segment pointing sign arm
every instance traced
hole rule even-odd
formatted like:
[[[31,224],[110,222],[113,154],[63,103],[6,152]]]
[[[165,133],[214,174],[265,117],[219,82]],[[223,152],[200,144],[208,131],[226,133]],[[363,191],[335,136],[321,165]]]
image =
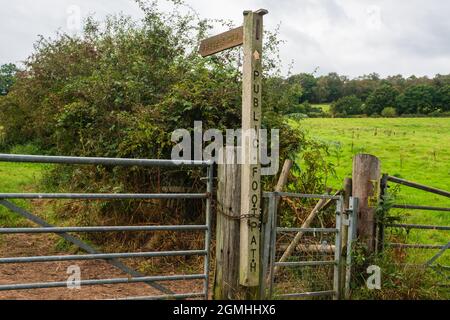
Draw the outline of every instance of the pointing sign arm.
[[[204,40],[200,43],[200,53],[202,57],[206,57],[225,50],[230,49],[243,44],[243,28],[242,26],[223,33]]]

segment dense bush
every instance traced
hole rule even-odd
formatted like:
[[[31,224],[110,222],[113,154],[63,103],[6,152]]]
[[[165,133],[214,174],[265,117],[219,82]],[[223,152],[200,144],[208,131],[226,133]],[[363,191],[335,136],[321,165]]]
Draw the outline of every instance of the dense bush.
[[[365,113],[369,116],[373,114],[381,114],[384,108],[388,107],[395,106],[396,99],[399,94],[398,90],[388,84],[386,84],[374,90],[368,98],[365,104]]]
[[[388,118],[392,118],[397,116],[396,109],[392,107],[387,107],[383,109],[381,113],[381,116]]]
[[[331,105],[331,112],[334,116],[338,116],[357,115],[362,113],[362,108],[363,102],[357,97],[353,95],[354,96],[348,96],[341,98],[335,102]]]

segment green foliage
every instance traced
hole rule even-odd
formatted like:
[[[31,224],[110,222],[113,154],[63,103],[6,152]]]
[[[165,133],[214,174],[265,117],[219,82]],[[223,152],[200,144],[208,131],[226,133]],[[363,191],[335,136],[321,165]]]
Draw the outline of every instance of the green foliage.
[[[352,285],[353,289],[351,295],[351,299],[356,300],[447,300],[449,297],[448,290],[439,286],[440,278],[434,274],[432,270],[424,268],[420,266],[403,266],[397,263],[398,259],[396,250],[386,250],[384,253],[375,257],[371,264],[378,266],[381,270],[381,290],[369,290],[366,285],[366,281],[369,275],[366,272],[366,267],[361,267],[361,260],[356,258],[355,273],[355,277]]]
[[[44,153],[39,149],[39,147],[32,143],[27,143],[29,144],[21,145],[16,145],[11,148],[10,148],[8,152],[11,154],[30,155],[40,155]]]
[[[300,102],[304,103],[305,102],[310,102],[314,100],[314,89],[317,85],[317,79],[313,76],[315,75],[305,73],[301,73],[301,74],[291,76],[288,78],[288,82],[293,85],[299,85],[301,86],[303,90],[303,94],[302,95],[298,97]]]
[[[447,84],[438,89],[437,94],[437,105],[441,110],[445,112],[450,111],[450,85],[448,84]]]
[[[0,66],[0,96],[3,96],[7,94],[14,83],[16,74],[18,71],[18,69],[16,65],[9,63],[11,64],[4,64]]]
[[[399,94],[398,90],[388,84],[385,84],[373,91],[366,101],[365,106],[365,112],[368,116],[375,114],[381,114],[384,108],[389,107],[395,106],[396,99]]]
[[[397,112],[395,108],[393,107],[387,107],[382,110],[381,115],[382,116],[386,118],[393,118],[397,116]]]
[[[299,103],[324,104],[332,104],[345,97],[356,96],[364,103],[363,109],[358,111],[357,115],[379,116],[385,107],[395,107],[398,115],[406,114],[412,116],[419,114],[424,114],[432,116],[445,116],[450,107],[450,75],[437,75],[432,79],[425,77],[420,78],[413,76],[405,78],[401,75],[392,76],[382,79],[378,74],[374,73],[352,79],[335,73],[321,76],[310,74],[301,73],[290,76],[287,80],[289,86],[301,85],[302,89],[302,94],[292,98],[298,98]],[[323,116],[314,112],[310,113],[310,117]],[[338,112],[335,116],[344,116],[348,114]]]
[[[399,114],[413,114],[417,113],[424,114],[428,114],[436,110],[435,99],[435,95],[436,91],[435,88],[429,85],[416,85],[410,87],[406,89],[404,93],[400,95],[397,99],[397,103],[398,109]]]
[[[336,116],[357,115],[362,113],[362,102],[360,99],[353,95],[354,96],[348,96],[341,98],[332,104],[330,110],[333,115]]]

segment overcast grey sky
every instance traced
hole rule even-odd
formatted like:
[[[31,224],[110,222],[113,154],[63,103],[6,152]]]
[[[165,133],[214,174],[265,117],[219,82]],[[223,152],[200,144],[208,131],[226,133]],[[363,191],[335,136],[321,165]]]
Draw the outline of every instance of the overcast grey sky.
[[[281,37],[287,41],[281,51],[283,62],[285,66],[294,61],[293,72],[311,72],[318,67],[321,74],[335,71],[352,77],[373,72],[379,73],[383,76],[397,74],[408,76],[412,74],[433,76],[438,73],[445,74],[450,73],[450,1],[443,0],[260,0],[186,0],[202,17],[230,19],[241,25],[243,9],[267,8],[270,14],[265,18],[266,27],[273,28],[281,21]],[[123,12],[137,18],[142,15],[132,0],[18,0],[10,1],[2,0],[0,8],[0,64],[8,62],[19,62],[31,54],[38,35],[51,36],[59,29],[65,31],[69,29],[75,6],[79,7],[82,18],[93,13],[99,18],[111,13]]]

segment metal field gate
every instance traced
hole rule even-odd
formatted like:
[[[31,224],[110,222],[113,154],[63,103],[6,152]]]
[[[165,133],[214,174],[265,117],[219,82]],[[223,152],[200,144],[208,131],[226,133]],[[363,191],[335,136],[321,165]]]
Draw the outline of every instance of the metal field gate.
[[[317,195],[273,192],[263,194],[268,200],[268,218],[263,231],[264,246],[263,253],[263,266],[267,266],[268,270],[263,270],[263,282],[262,295],[269,299],[290,299],[327,298],[340,299],[349,295],[351,270],[352,244],[356,236],[357,198],[351,198],[348,209],[344,211],[344,197],[340,195]],[[326,206],[330,206],[334,203],[335,209],[334,226],[330,228],[288,227],[280,225],[278,217],[278,203],[283,199],[319,199]],[[317,213],[321,209],[317,207]]]
[[[165,299],[208,298],[210,259],[211,231],[211,195],[213,188],[213,167],[211,163],[202,161],[180,162],[168,160],[134,159],[100,158],[14,155],[0,154],[0,162],[65,164],[72,165],[134,166],[141,167],[198,167],[206,169],[206,191],[202,193],[179,193],[129,194],[55,193],[0,193],[0,205],[29,220],[39,227],[23,228],[0,227],[0,235],[23,234],[56,234],[86,252],[86,254],[71,255],[12,257],[0,257],[0,265],[9,264],[31,264],[39,262],[79,261],[84,260],[104,260],[124,272],[129,277],[119,278],[111,278],[107,275],[101,279],[85,280],[81,279],[79,286],[89,286],[111,284],[144,283],[151,287],[154,293],[155,288],[161,294],[136,297],[128,297],[124,299]],[[199,199],[206,202],[205,206],[206,210],[204,224],[200,225],[119,226],[61,227],[57,227],[48,223],[41,218],[10,201],[16,199],[60,199],[95,200],[124,200],[139,199],[144,200],[167,199]],[[132,232],[159,232],[163,231],[184,232],[204,232],[204,248],[195,250],[148,252],[132,252],[102,253],[72,234],[77,233]],[[136,258],[171,257],[178,256],[204,256],[204,264],[203,273],[197,274],[162,275],[146,276],[124,264],[121,260]],[[57,282],[20,283],[10,282],[0,284],[0,291],[6,291],[51,288],[63,288],[69,285],[65,281]],[[199,292],[176,292],[164,284],[169,282],[190,281],[203,281],[203,290]]]

